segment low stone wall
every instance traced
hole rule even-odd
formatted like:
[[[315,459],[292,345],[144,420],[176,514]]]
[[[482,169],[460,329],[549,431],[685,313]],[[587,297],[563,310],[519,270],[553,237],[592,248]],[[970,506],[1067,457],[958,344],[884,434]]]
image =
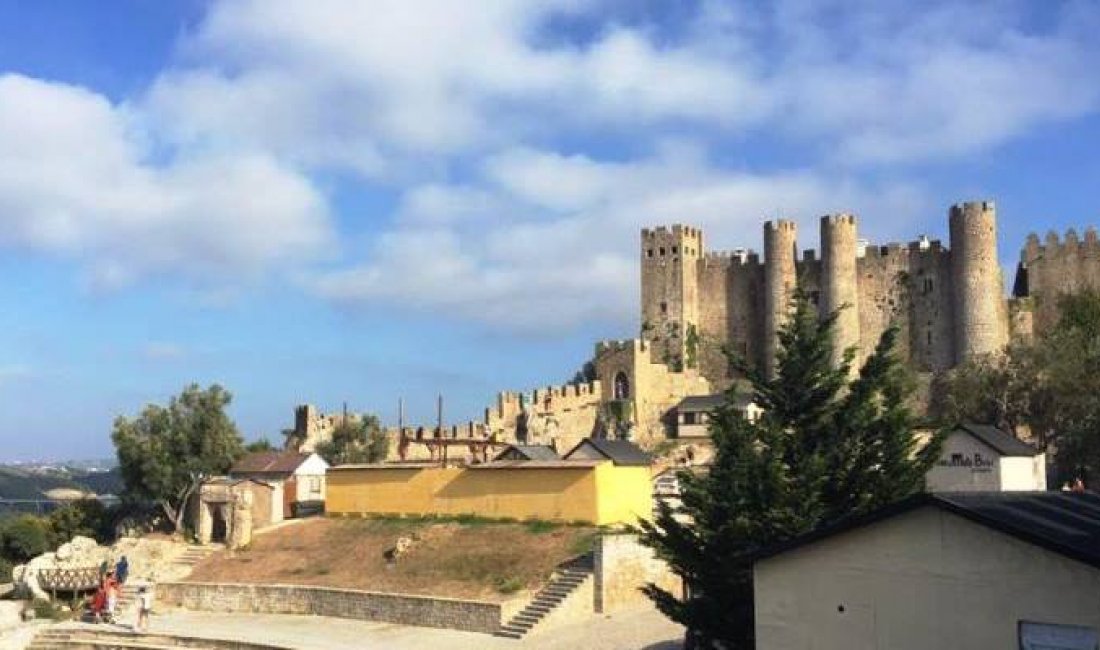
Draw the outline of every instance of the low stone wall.
[[[678,596],[682,596],[682,584],[680,578],[674,574],[665,562],[655,557],[652,549],[641,545],[633,534],[608,534],[597,538],[594,551],[595,581],[594,608],[597,613],[608,613],[625,608],[652,603],[639,589],[644,585],[652,582]]]
[[[266,613],[328,616],[418,626],[444,628],[476,632],[493,633],[500,627],[502,619],[502,604],[485,602],[307,586],[177,582],[156,584],[156,603],[195,610],[238,613]]]

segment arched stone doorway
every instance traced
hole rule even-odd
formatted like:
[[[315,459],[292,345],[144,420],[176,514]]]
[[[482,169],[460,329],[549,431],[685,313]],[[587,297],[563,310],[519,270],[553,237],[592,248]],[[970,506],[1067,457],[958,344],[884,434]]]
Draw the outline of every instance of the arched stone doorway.
[[[625,400],[630,399],[631,395],[630,390],[630,382],[625,372],[619,371],[615,376],[613,382],[613,396],[615,400]]]

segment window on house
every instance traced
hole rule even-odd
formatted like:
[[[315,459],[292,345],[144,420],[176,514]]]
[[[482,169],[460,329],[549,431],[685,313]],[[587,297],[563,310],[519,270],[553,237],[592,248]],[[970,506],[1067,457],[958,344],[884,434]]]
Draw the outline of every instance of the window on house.
[[[309,487],[310,485],[310,492],[314,494],[321,494],[321,477],[311,477]]]
[[[693,412],[689,412],[684,414],[684,425],[692,425],[697,424],[697,414]]]

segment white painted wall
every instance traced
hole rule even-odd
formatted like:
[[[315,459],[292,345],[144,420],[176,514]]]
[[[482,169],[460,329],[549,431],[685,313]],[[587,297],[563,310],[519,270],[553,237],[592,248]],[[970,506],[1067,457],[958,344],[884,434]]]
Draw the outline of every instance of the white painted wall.
[[[757,649],[762,650],[847,650],[875,648],[893,650],[1016,649],[1018,621],[1079,625],[1100,629],[1100,570],[1016,539],[930,506],[860,529],[844,533],[757,563],[755,571]]]
[[[955,431],[949,435],[945,441],[941,458],[926,475],[927,490],[934,492],[961,491],[999,491],[1001,487],[1001,457],[998,452],[969,434],[962,431]]]
[[[1004,457],[1000,459],[1001,491],[1041,491],[1047,489],[1046,478],[1046,463],[1045,454],[1041,454],[1031,457]]]
[[[301,464],[295,472],[297,482],[296,491],[296,501],[323,501],[325,497],[325,478],[329,464],[319,455],[314,453]]]

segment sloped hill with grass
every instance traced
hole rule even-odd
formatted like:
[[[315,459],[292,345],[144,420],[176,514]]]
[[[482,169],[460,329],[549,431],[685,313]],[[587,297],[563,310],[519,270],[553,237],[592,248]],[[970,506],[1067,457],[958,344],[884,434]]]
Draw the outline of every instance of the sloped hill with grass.
[[[539,589],[559,563],[590,550],[596,528],[549,524],[545,522],[491,523],[475,520],[436,522],[401,519],[314,519],[258,535],[248,550],[218,552],[197,565],[188,579],[194,581],[266,584],[295,584],[485,600],[504,600],[520,592]],[[402,537],[414,540],[412,547],[391,564],[385,556]]]

